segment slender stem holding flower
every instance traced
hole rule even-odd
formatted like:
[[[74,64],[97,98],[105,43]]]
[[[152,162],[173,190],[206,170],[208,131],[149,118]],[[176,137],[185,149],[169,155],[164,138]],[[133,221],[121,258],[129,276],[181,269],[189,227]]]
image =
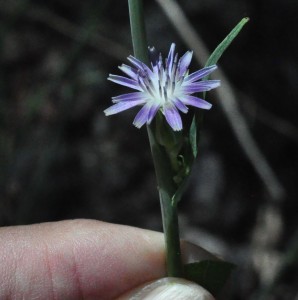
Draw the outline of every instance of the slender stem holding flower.
[[[167,266],[167,273],[169,277],[183,277],[183,271],[181,259],[181,254],[179,233],[178,212],[176,203],[174,206],[171,200],[170,202],[170,198],[160,192],[160,196],[162,215],[164,235],[165,235],[166,256]]]
[[[168,163],[168,157],[163,153],[158,145],[157,145],[155,132],[151,127],[153,126],[147,126],[150,145],[156,172],[157,181],[161,203],[162,217],[165,238],[166,250],[167,272],[170,277],[183,277],[180,244],[177,207],[177,202],[172,200],[177,188],[173,178],[172,166]],[[129,8],[131,30],[134,53],[135,57],[148,65],[148,53],[145,27],[143,9],[143,0],[128,0]],[[160,165],[162,161],[164,165]]]
[[[165,151],[156,143],[156,131],[162,127],[160,118],[157,118],[156,123],[156,129],[154,130],[151,125],[147,127],[150,144],[155,168],[159,193],[161,207],[163,227],[165,240],[166,253],[167,273],[169,277],[183,277],[183,271],[181,259],[180,241],[179,232],[177,201],[175,201],[174,196],[177,190],[176,184],[174,181],[174,175],[171,163]]]

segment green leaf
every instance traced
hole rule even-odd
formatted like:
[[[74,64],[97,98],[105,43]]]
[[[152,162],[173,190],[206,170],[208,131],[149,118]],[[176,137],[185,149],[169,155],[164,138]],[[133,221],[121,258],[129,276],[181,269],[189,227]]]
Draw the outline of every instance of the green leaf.
[[[206,63],[205,67],[207,67],[216,64],[222,55],[236,37],[240,32],[245,24],[249,21],[249,18],[243,18],[232,30],[226,37],[216,48],[210,56]],[[199,139],[199,135],[200,127],[202,119],[202,114],[199,118],[199,115],[197,111],[192,122],[189,135],[190,137],[190,141],[195,157],[197,156],[197,150]],[[206,93],[205,91],[203,94],[203,99],[205,99]],[[202,80],[208,80],[209,76],[207,76]]]
[[[229,276],[231,272],[235,267],[235,265],[227,262],[221,261],[204,260],[204,261],[193,263],[187,264],[184,266],[184,270],[185,278],[189,280],[197,283],[206,289],[216,297],[224,285]]]
[[[222,55],[236,37],[240,32],[245,24],[249,21],[249,18],[245,17],[247,18],[243,18],[232,30],[226,37],[216,48],[210,56],[206,63],[205,67],[210,66],[216,64]]]
[[[190,127],[189,134],[189,139],[192,152],[194,159],[197,157],[198,151],[198,147],[200,135],[200,129],[202,124],[203,118],[203,113],[201,110],[197,110],[194,114],[194,116]]]

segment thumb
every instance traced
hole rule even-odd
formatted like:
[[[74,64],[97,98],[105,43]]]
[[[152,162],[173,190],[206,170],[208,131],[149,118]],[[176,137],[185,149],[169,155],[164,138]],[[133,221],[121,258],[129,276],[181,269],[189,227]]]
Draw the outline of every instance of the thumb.
[[[178,278],[166,277],[146,284],[141,286],[117,299],[118,300],[152,300],[150,299],[159,300],[166,300],[170,299],[181,300],[216,300],[207,290],[193,282],[184,279]]]
[[[125,294],[116,300],[148,300],[152,299],[157,300],[166,300],[170,299],[181,300],[215,300],[215,298],[205,289],[199,285],[193,282],[180,278],[167,277],[147,283],[140,286]],[[200,247],[196,245],[186,241],[182,241],[181,244],[182,255],[182,259],[184,264],[208,259],[215,260],[219,259],[211,253]]]

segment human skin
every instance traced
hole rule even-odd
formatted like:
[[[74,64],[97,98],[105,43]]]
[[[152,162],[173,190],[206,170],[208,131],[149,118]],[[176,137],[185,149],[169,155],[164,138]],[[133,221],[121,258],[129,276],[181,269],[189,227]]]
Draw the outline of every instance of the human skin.
[[[165,263],[163,234],[155,232],[127,226],[111,224],[92,220],[71,220],[65,221],[32,225],[0,228],[0,299],[6,300],[15,299],[72,299],[115,299],[123,293],[145,282],[165,276]]]

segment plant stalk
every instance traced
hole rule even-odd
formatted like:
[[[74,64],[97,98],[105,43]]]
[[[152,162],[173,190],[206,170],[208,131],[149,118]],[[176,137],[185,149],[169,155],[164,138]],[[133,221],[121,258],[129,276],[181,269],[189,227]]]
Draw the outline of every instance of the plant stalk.
[[[135,57],[140,60],[147,65],[149,65],[147,40],[145,26],[143,6],[143,0],[128,0],[129,10],[130,23],[132,39],[133,49]]]
[[[172,205],[171,198],[165,197],[160,193],[161,210],[162,212],[163,228],[165,240],[166,253],[167,273],[168,277],[183,277],[183,271],[181,259],[181,254],[179,232],[178,213],[177,209],[177,205]]]
[[[149,141],[153,159],[156,175],[160,199],[164,234],[166,247],[166,253],[167,275],[170,277],[183,277],[183,271],[181,260],[181,256],[179,230],[177,206],[177,202],[173,200],[177,187],[173,180],[174,174],[169,159],[161,145],[160,146],[156,140],[155,132],[152,128],[152,125],[147,126]],[[128,0],[130,21],[132,39],[134,54],[136,58],[149,65],[148,52],[143,7],[143,0]]]

